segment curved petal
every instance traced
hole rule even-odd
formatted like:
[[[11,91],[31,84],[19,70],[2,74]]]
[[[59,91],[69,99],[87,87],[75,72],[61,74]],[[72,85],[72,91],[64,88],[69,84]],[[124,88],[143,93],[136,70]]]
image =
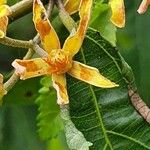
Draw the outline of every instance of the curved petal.
[[[0,0],[0,5],[6,4],[7,2],[7,0]]]
[[[145,13],[148,7],[149,4],[150,6],[150,0],[143,0],[139,7],[137,11],[140,15],[141,14]]]
[[[3,37],[7,34],[6,33],[8,22],[8,17],[1,17],[0,20],[0,38],[5,38]]]
[[[110,0],[109,2],[112,12],[111,20],[113,24],[120,28],[124,27],[125,25],[125,13],[124,0]]]
[[[11,11],[9,6],[5,5],[0,5],[0,38],[3,38],[6,34],[7,27],[8,23],[8,19],[7,16],[11,14]]]
[[[11,14],[11,10],[9,6],[7,5],[0,5],[0,18],[6,16],[7,16]]]
[[[81,0],[81,2],[79,10],[80,20],[79,25],[77,31],[75,31],[75,28],[70,35],[66,40],[63,47],[63,50],[68,51],[69,51],[70,55],[74,56],[79,50],[81,46],[87,29],[90,17],[92,4],[93,1],[91,0]]]
[[[73,14],[79,10],[79,8],[81,0],[66,0],[64,1],[65,5],[65,9],[69,14]]]
[[[58,74],[52,74],[53,87],[56,89],[57,93],[57,103],[60,105],[68,104],[69,102],[69,101],[66,85],[66,78],[64,74],[56,75]]]
[[[88,66],[79,62],[74,61],[73,64],[72,68],[68,71],[69,74],[74,77],[85,82],[98,87],[106,88],[110,88],[118,86],[118,85],[113,82],[112,82],[100,74],[100,72],[96,68]]]
[[[50,70],[49,66],[43,59],[39,58],[34,58],[36,59],[26,60],[21,60],[17,59],[13,61],[12,65],[15,69],[16,74],[20,75],[20,79],[24,80],[30,78],[39,76],[44,75],[50,74]]]
[[[48,17],[46,13],[46,11],[41,1],[39,0],[34,0],[33,9],[33,21],[35,25],[35,27],[37,31],[40,35],[41,40],[44,48],[48,53],[50,53],[52,49],[60,49],[60,43],[57,35],[54,29],[48,19]]]

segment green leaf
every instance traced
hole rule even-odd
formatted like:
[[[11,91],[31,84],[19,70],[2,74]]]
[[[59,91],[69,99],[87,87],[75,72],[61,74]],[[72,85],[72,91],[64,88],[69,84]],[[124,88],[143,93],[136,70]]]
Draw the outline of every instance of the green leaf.
[[[105,3],[99,2],[95,2],[94,8],[93,9],[91,18],[90,22],[90,26],[95,29],[99,31],[100,31],[101,35],[106,39],[113,45],[115,46],[116,44],[116,28],[112,23],[110,20],[111,15],[111,11],[109,5]]]
[[[150,85],[150,81],[149,79],[150,73],[150,62],[149,64],[150,56],[150,44],[148,39],[150,38],[150,30],[146,30],[150,25],[150,18],[149,20],[150,15],[150,11],[147,11],[145,14],[141,15],[138,14],[137,11],[138,8],[140,3],[139,3],[135,0],[132,1],[126,1],[126,26],[123,30],[119,30],[117,34],[117,43],[122,54],[126,59],[128,63],[132,66],[133,71],[135,75],[137,87],[145,102],[150,106],[150,99],[149,101],[150,95],[149,89]]]
[[[92,29],[88,29],[87,36],[84,41],[83,46],[80,51],[76,57],[76,61],[77,60],[91,66],[98,68],[103,75],[109,79],[120,85],[119,87],[110,89],[104,89],[95,87],[75,79],[71,77],[67,77],[68,89],[70,100],[70,114],[73,121],[78,130],[82,131],[87,141],[93,142],[93,146],[89,149],[94,150],[119,149],[130,150],[128,149],[137,150],[146,150],[150,149],[150,128],[148,123],[137,113],[135,109],[132,105],[129,97],[128,96],[128,92],[127,83],[134,83],[134,78],[132,72],[129,67],[124,61],[117,50],[108,43],[105,39],[100,36],[99,32]]]
[[[38,129],[40,137],[44,140],[49,140],[49,139],[54,137],[58,135],[61,130],[63,130],[63,125],[59,114],[60,112],[59,106],[57,105],[56,100],[56,94],[53,88],[52,87],[51,78],[49,77],[45,77],[41,80],[41,84],[44,86],[39,90],[40,95],[39,96],[36,100],[36,102],[39,107],[38,109],[39,113],[38,118],[37,116],[39,131]]]
[[[63,121],[64,125],[64,129],[67,143],[70,150],[89,150],[89,147],[93,144],[90,142],[86,141],[85,137],[84,136],[75,126],[71,120],[69,113],[69,108],[67,104],[66,106],[62,106],[61,109],[61,117]]]
[[[60,132],[57,137],[55,137],[48,142],[48,145],[47,150],[69,150],[67,144],[65,140],[66,140],[65,136],[63,132]]]
[[[0,150],[44,150],[45,146],[45,144],[39,139],[37,134],[36,131],[35,125],[36,119],[35,121],[36,114],[36,110],[35,106],[31,105],[26,106],[20,105],[21,106],[15,105],[14,106],[8,107],[2,107],[0,110],[0,137],[1,135],[0,142]]]

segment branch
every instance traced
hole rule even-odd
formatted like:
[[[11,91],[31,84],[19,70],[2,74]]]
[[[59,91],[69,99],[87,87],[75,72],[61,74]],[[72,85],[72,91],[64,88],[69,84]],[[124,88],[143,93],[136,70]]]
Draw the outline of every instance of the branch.
[[[32,10],[33,0],[23,0],[19,2],[12,6],[11,7],[12,13],[9,17],[9,23],[10,23],[26,15],[31,12],[32,12]],[[48,2],[48,0],[42,0],[44,4],[47,4]]]
[[[32,48],[33,47],[33,43],[30,41],[26,41],[14,39],[10,38],[5,36],[5,37],[0,39],[0,43],[5,45],[14,47],[25,48]]]
[[[33,42],[29,42],[32,43],[31,48],[30,47],[27,53],[24,57],[23,59],[25,60],[28,59],[32,58],[33,54],[34,56],[35,50],[35,48],[38,54],[44,56],[42,55],[47,55],[47,53],[39,47],[36,45],[40,43],[40,41],[39,34],[38,34],[34,37]],[[19,79],[19,76],[14,72],[7,82],[4,83],[4,87],[6,91],[9,91],[16,83]],[[49,17],[50,17],[52,12],[53,8],[54,5],[53,0],[50,0],[49,3],[48,7],[47,8],[47,12]],[[31,2],[31,0],[26,0],[26,2],[30,2],[29,1]],[[37,49],[36,49],[37,47],[39,48]],[[33,0],[32,1],[33,3]]]
[[[128,94],[133,105],[140,115],[149,123],[150,123],[150,109],[147,105],[142,99],[138,93],[137,90],[135,90],[129,86],[128,88],[129,90],[128,89]]]
[[[65,10],[64,5],[62,1],[63,0],[57,0],[56,3],[57,6],[59,10],[59,16],[61,20],[69,32],[71,32],[73,28],[76,28],[76,24],[74,20],[70,17],[69,13]]]

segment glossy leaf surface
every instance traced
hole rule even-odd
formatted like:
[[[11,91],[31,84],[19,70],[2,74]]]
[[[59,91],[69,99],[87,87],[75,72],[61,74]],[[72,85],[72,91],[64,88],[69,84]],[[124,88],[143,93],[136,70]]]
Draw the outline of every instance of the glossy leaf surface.
[[[99,31],[104,38],[108,40],[108,41],[114,45],[116,45],[116,29],[115,25],[111,22],[110,17],[111,19],[111,10],[109,5],[108,4],[96,1],[94,6],[93,7],[93,8],[90,24],[91,27]]]
[[[71,114],[72,119],[78,129],[84,133],[86,140],[91,141],[94,145],[89,149],[94,150],[112,149],[118,150],[122,149],[127,150],[132,149],[141,150],[145,150],[150,149],[150,129],[149,125],[136,111],[132,105],[128,96],[127,84],[125,81],[131,82],[133,79],[132,71],[130,69],[121,57],[117,50],[111,46],[108,42],[103,39],[97,31],[90,29],[88,32],[82,48],[80,52],[76,57],[76,61],[77,60],[91,66],[93,66],[99,69],[103,75],[120,85],[119,87],[111,89],[103,89],[92,86],[77,80],[73,78],[68,77],[68,88],[70,100]]]

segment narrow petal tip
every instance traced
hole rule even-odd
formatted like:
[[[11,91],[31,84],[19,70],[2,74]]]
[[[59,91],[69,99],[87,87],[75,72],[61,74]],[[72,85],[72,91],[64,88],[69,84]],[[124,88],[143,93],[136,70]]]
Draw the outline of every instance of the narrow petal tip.
[[[40,4],[41,4],[41,1],[39,0],[34,0],[35,3]]]
[[[0,38],[4,38],[5,34],[1,29],[0,32]]]
[[[15,61],[14,62],[13,60],[12,65],[15,69],[15,73],[19,75],[23,75],[25,73],[26,69],[26,68],[20,65],[18,65],[20,64]],[[21,77],[20,76],[20,78],[21,78]]]
[[[11,8],[7,5],[0,5],[0,18],[5,16],[9,16],[12,12]]]
[[[59,75],[55,74],[52,74],[53,87],[56,89],[57,95],[57,104],[60,105],[65,105],[69,103],[69,99],[66,86],[66,79],[64,74]]]
[[[140,6],[137,11],[139,14],[144,14],[146,12],[147,8],[145,7]]]
[[[89,66],[86,65],[76,61],[74,61],[73,64],[72,68],[68,71],[69,74],[74,77],[89,84],[99,87],[104,88],[109,88],[118,87],[119,85],[113,82],[112,82],[101,74],[97,68]]]
[[[100,75],[99,78],[100,76],[103,82],[98,82],[97,86],[96,84],[97,87],[108,88],[112,88],[119,87],[119,84],[117,84],[114,82],[113,82],[107,78],[103,76],[100,74],[98,75]],[[98,78],[97,79],[98,81]]]
[[[108,88],[120,87],[119,86],[119,84],[116,84],[116,83],[109,81],[113,84],[110,84]]]
[[[137,11],[139,14],[143,14],[145,12],[141,11],[140,7]]]
[[[125,25],[125,11],[124,0],[110,0],[109,3],[109,4],[111,8],[112,14],[111,18],[110,18],[112,23],[116,26],[120,28],[123,28]]]
[[[148,7],[150,4],[150,0],[143,0],[140,5],[137,11],[139,14],[143,14],[147,11]]]

